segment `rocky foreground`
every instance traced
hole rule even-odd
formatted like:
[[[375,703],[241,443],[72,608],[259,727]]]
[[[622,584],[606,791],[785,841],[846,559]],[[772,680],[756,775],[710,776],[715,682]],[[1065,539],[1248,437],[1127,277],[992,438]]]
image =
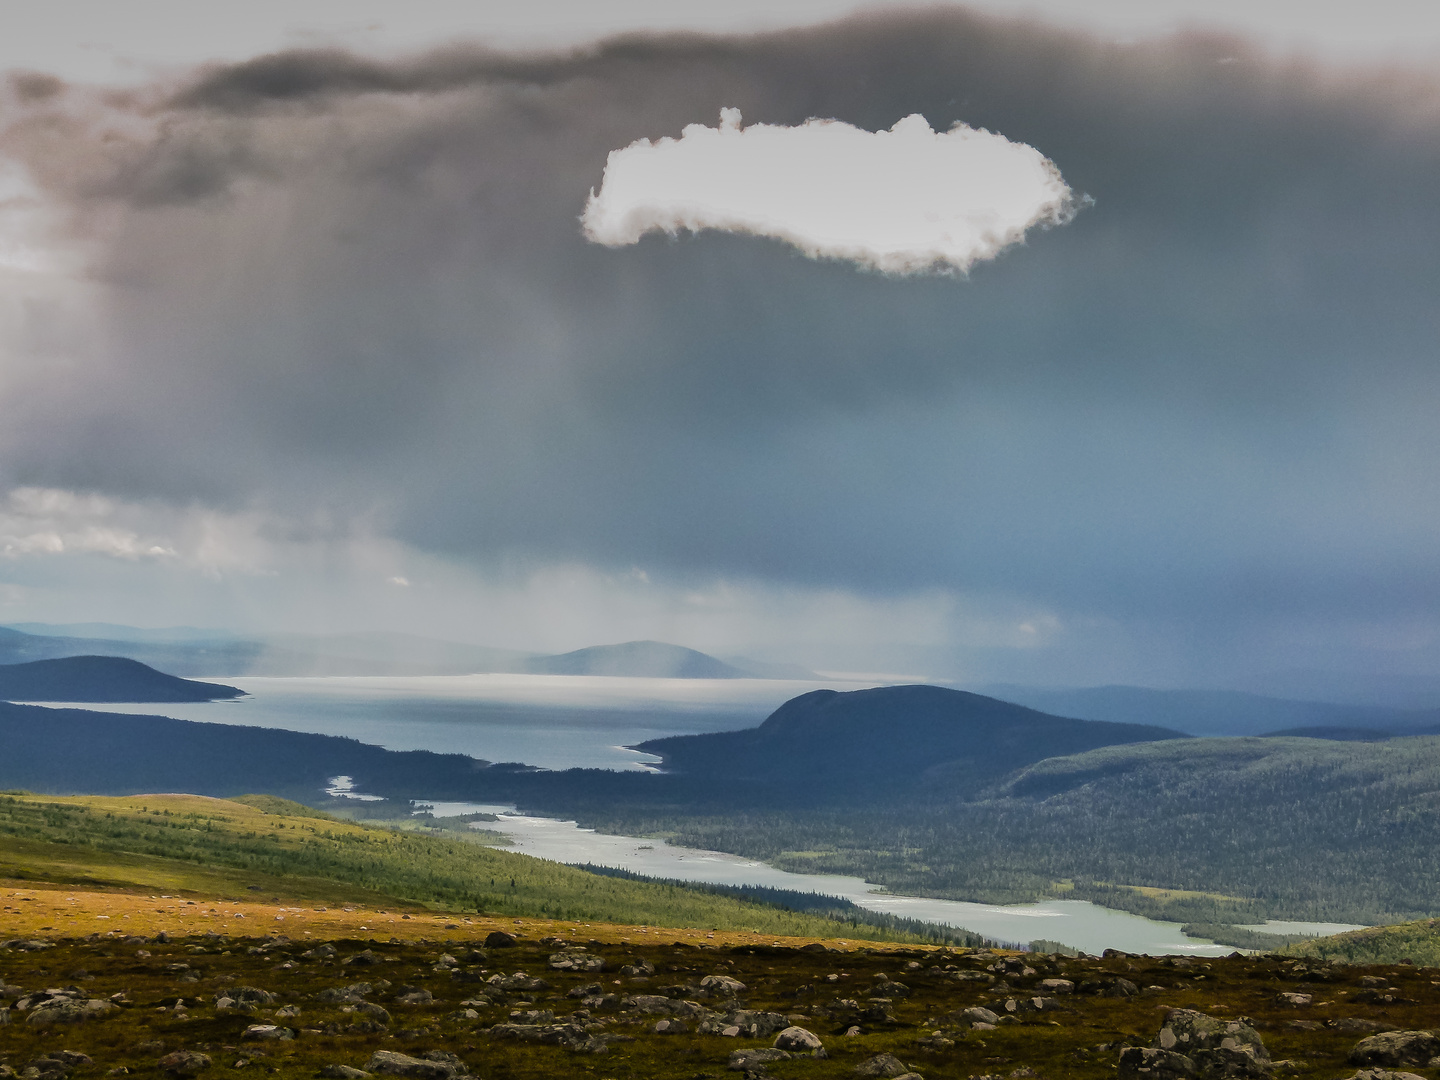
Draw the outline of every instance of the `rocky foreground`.
[[[1082,958],[960,950],[881,949],[839,952],[819,944],[716,946],[654,938],[643,944],[519,937],[493,930],[468,942],[350,938],[321,943],[270,937],[92,935],[82,940],[15,939],[0,944],[0,1076],[44,1080],[131,1075],[153,1077],[414,1077],[423,1080],[550,1077],[989,1077],[1254,1078],[1304,1076],[1382,1080],[1440,1074],[1440,976],[1415,965],[1349,967],[1306,960],[1235,956],[1207,961],[1122,955]]]

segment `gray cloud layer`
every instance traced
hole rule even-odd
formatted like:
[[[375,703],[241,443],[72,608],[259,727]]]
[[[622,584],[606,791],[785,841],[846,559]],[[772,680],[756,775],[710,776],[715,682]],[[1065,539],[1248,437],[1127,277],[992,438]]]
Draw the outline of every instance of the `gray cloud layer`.
[[[84,369],[32,378],[0,401],[4,480],[174,501],[378,517],[403,540],[465,557],[526,556],[892,592],[934,587],[1023,598],[1067,617],[1184,625],[1197,668],[1266,619],[1366,625],[1426,618],[1440,597],[1437,390],[1440,119],[1438,85],[1395,73],[1347,73],[1273,61],[1232,40],[1192,37],[1122,47],[1032,25],[937,12],[745,38],[625,38],[568,56],[517,56],[456,50],[391,64],[335,52],[282,54],[200,73],[187,83],[104,101],[79,89],[16,83],[0,150],[22,158],[97,247],[111,346]],[[712,120],[720,106],[738,106],[748,121],[792,125],[818,115],[878,131],[917,111],[939,131],[959,120],[1037,147],[1094,206],[961,280],[897,281],[802,259],[778,243],[710,234],[607,250],[585,244],[576,219],[612,148]]]

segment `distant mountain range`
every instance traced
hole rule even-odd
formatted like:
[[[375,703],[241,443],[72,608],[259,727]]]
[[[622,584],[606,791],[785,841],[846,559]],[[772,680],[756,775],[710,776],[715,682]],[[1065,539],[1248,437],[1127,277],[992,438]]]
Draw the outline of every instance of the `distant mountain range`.
[[[140,662],[126,658],[107,656],[76,656],[0,666],[0,701],[40,702],[45,701],[98,703],[173,703],[223,700],[244,696],[244,692],[236,688],[215,683],[186,680],[162,673]]]
[[[763,678],[818,680],[819,675],[797,666],[747,660],[732,663],[682,646],[646,641],[597,646],[555,656],[460,643],[403,634],[375,633],[324,636],[270,635],[250,638],[190,627],[147,630],[104,623],[56,624],[27,623],[0,629],[0,664],[83,655],[123,656],[181,676],[224,677],[420,676],[489,673],[526,673],[681,678]]]

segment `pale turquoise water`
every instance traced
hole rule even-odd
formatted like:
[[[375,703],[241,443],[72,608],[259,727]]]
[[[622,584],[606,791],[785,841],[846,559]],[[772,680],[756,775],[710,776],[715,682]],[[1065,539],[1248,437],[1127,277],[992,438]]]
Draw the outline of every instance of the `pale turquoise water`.
[[[999,941],[1027,944],[1036,939],[1054,940],[1093,954],[1112,948],[1139,954],[1227,955],[1233,948],[1194,941],[1181,934],[1179,924],[1160,922],[1078,901],[1054,901],[1040,904],[1001,906],[877,893],[871,885],[854,876],[793,874],[754,860],[723,853],[671,846],[657,840],[597,833],[571,822],[515,814],[512,807],[436,802],[433,811],[442,816],[482,812],[499,814],[500,823],[485,822],[481,827],[506,833],[514,840],[514,851],[559,862],[610,866],[652,876],[718,884],[753,884],[843,897],[864,908],[969,930]]]

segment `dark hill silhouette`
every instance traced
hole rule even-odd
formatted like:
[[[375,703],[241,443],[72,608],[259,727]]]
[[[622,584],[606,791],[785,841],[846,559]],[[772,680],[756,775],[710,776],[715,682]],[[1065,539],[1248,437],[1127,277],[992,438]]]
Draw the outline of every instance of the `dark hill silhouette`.
[[[747,677],[749,673],[702,652],[680,646],[654,641],[633,641],[614,645],[595,646],[557,655],[532,658],[523,665],[526,672],[541,674],[586,675],[702,679],[726,679]]]
[[[1047,758],[1113,745],[1181,738],[1182,733],[1160,727],[1067,719],[964,691],[924,685],[908,685],[844,692],[817,690],[789,700],[756,729],[650,740],[634,748],[663,758],[663,770],[695,782],[776,785],[794,793],[869,791],[923,782],[926,773],[942,775],[946,787],[975,785]]]
[[[73,656],[0,666],[0,700],[112,703],[173,703],[210,701],[243,696],[244,692],[234,687],[213,683],[192,681],[165,674],[135,660],[113,656]]]

